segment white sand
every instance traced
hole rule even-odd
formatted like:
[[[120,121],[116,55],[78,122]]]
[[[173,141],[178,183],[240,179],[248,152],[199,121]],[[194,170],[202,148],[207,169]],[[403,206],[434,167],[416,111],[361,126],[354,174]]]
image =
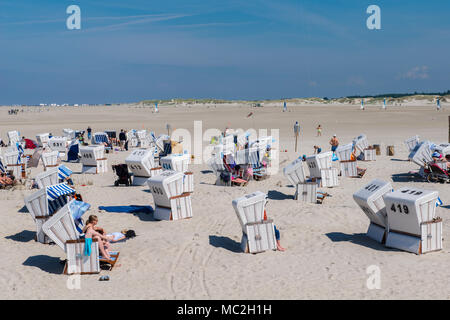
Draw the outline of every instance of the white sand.
[[[435,142],[447,142],[449,106],[437,113],[433,106],[390,107],[387,111],[367,106],[368,110],[359,112],[359,105],[338,106],[310,105],[295,108],[289,105],[290,112],[282,113],[280,107],[251,108],[246,105],[223,106],[160,107],[160,114],[151,114],[151,108],[138,108],[134,106],[62,108],[51,112],[27,112],[9,117],[6,108],[0,108],[0,136],[7,141],[6,131],[17,129],[25,136],[34,139],[37,133],[50,132],[59,136],[63,128],[84,129],[89,125],[96,131],[107,129],[147,129],[164,134],[166,122],[174,128],[193,129],[193,120],[203,120],[203,129],[224,127],[280,129],[280,150],[289,150],[280,154],[281,168],[299,155],[312,153],[314,144],[328,150],[328,139],[336,132],[342,144],[365,132],[371,144],[381,144],[383,153],[375,162],[360,162],[359,166],[369,168],[363,179],[340,178],[340,187],[325,190],[333,195],[322,205],[302,204],[291,199],[294,190],[280,172],[266,181],[250,183],[246,188],[213,186],[215,175],[201,172],[208,169],[206,165],[191,165],[195,175],[195,192],[193,196],[194,217],[189,220],[173,222],[154,221],[153,215],[99,212],[98,206],[127,205],[153,205],[153,199],[146,187],[112,187],[115,177],[111,171],[104,175],[75,175],[76,188],[92,206],[89,213],[98,215],[102,226],[108,231],[119,231],[125,228],[134,229],[139,237],[113,246],[122,253],[114,271],[100,273],[112,277],[108,283],[98,281],[100,275],[81,276],[81,290],[69,290],[66,285],[68,277],[61,274],[63,267],[58,261],[66,256],[59,247],[37,243],[33,240],[35,227],[31,217],[26,213],[17,212],[24,206],[23,198],[34,191],[19,189],[0,192],[2,222],[0,226],[0,299],[110,299],[305,299],[316,298],[339,299],[407,298],[418,299],[450,299],[449,214],[448,208],[438,208],[438,215],[444,219],[444,250],[420,256],[389,249],[365,237],[368,220],[352,199],[352,194],[374,177],[392,181],[392,175],[416,170],[417,166],[406,161],[407,153],[403,141],[415,134]],[[269,193],[268,216],[274,219],[287,252],[268,252],[256,255],[239,253],[240,227],[231,204],[233,199],[256,190]],[[445,206],[450,203],[450,185],[403,181],[394,183],[394,188],[409,185],[438,191]],[[371,264],[381,268],[381,290],[368,290],[366,269]],[[301,148],[298,154],[294,153],[292,126],[297,119],[302,127]],[[128,153],[118,152],[108,155],[108,165],[123,162]],[[395,157],[385,156],[385,145],[395,145]],[[316,128],[319,123],[323,126],[323,137],[316,138]],[[81,171],[81,164],[68,164],[76,172]],[[32,176],[43,170],[41,166],[32,172]],[[250,119],[246,117],[249,112],[255,113]]]

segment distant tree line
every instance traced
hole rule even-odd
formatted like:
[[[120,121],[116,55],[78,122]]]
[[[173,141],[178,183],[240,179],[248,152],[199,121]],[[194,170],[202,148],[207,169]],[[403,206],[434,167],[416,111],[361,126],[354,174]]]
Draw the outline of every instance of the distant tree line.
[[[425,93],[421,93],[417,92],[411,93],[398,93],[386,94],[374,95],[358,96],[360,95],[355,96],[351,96],[345,97],[350,99],[361,98],[382,98],[387,97],[396,98],[400,98],[412,96],[423,95],[441,96],[450,95],[450,90],[449,90],[445,92]]]

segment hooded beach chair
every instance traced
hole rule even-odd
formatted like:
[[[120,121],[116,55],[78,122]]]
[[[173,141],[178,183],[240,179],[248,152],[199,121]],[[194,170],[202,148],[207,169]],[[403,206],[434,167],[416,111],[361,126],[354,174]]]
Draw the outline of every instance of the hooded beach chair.
[[[79,230],[76,225],[73,217],[76,206],[72,205],[77,202],[74,200],[68,203],[55,214],[46,221],[42,228],[44,233],[57,245],[65,251],[67,258],[63,273],[68,275],[75,274],[97,274],[101,271],[100,264],[102,262],[108,263],[111,270],[119,259],[119,252],[110,252],[111,260],[107,260],[101,257],[98,243],[94,238],[89,248],[86,248],[86,239],[82,238]]]
[[[375,161],[376,155],[376,149],[370,146],[369,145],[366,135],[362,134],[361,135],[353,139],[353,146],[359,151],[362,156],[363,161]]]
[[[26,177],[26,169],[25,164],[22,159],[20,152],[16,150],[10,150],[4,154],[4,158],[6,166],[6,170],[12,172],[12,174],[15,178],[19,180],[27,178]]]
[[[410,138],[406,140],[405,141],[405,145],[406,145],[409,152],[412,152],[415,148],[420,142],[420,138],[417,134],[416,136]]]
[[[356,160],[352,160],[351,154],[352,154],[354,147],[352,143],[343,146],[339,146],[336,150],[336,154],[340,162],[340,167],[341,175],[344,177],[358,177],[357,162]]]
[[[92,144],[97,145],[103,145],[103,147],[106,143],[105,149],[111,149],[111,142],[109,139],[108,135],[104,132],[97,132],[92,135]]]
[[[150,141],[146,130],[140,130],[135,132],[137,133],[135,134],[138,141],[138,144],[139,148],[148,148],[150,145]]]
[[[104,156],[105,149],[103,145],[97,145],[95,146],[84,146],[79,148],[81,162],[82,164],[82,173],[95,174],[103,173],[107,172],[107,160]]]
[[[184,192],[184,182],[183,184],[184,173],[170,170],[165,170],[159,175],[149,178],[147,181],[150,191],[153,196],[155,206],[154,217],[159,220],[176,220],[190,218],[192,217],[191,193]]]
[[[47,187],[48,186],[55,185],[59,183],[58,173],[59,169],[55,167],[38,174],[34,179],[37,184],[39,189],[42,189]]]
[[[338,174],[338,170],[332,167],[333,152],[326,152],[307,157],[306,160],[307,167],[309,168],[310,176],[311,179],[320,179],[320,182],[323,187],[334,187],[339,185]]]
[[[442,219],[437,216],[436,212],[439,195],[437,191],[433,191],[425,190],[413,187],[404,187],[393,192],[385,194],[383,198],[386,204],[388,227],[388,231],[386,239],[386,246],[418,254],[440,250],[443,248]]]
[[[7,134],[9,141],[9,145],[11,146],[15,146],[17,142],[18,143],[19,143],[21,139],[20,140],[20,135],[18,131],[9,131]]]
[[[319,182],[320,181],[309,179],[306,175],[302,158],[300,157],[283,169],[283,173],[285,177],[289,180],[296,189],[294,196],[294,200],[300,200],[304,202],[313,203],[322,203],[328,195],[328,193],[319,191],[317,189]],[[325,161],[323,158],[321,161]]]
[[[416,164],[421,167],[424,167],[429,163],[433,161],[432,154],[431,146],[430,142],[427,141],[423,141],[416,145],[412,151],[410,153],[408,157],[410,160]]]
[[[64,137],[65,137],[70,141],[75,139],[76,138],[76,134],[74,130],[70,129],[63,129],[63,133],[62,133]]]
[[[38,144],[38,147],[46,147],[48,144],[49,138],[50,140],[49,133],[41,133],[36,135],[36,140]]]
[[[258,253],[270,250],[277,250],[273,220],[264,220],[264,213],[267,195],[257,190],[257,192],[243,196],[232,201],[232,204],[241,226],[242,230],[241,249],[247,253]]]
[[[136,149],[124,160],[133,175],[133,185],[138,186],[145,185],[147,181],[150,177],[158,175],[162,172],[162,167],[156,166],[154,156],[154,148],[148,149]]]
[[[48,146],[52,151],[56,151],[59,152],[60,156],[61,157],[66,155],[68,151],[68,145],[69,143],[67,138],[65,137],[58,137],[54,136],[48,140]]]
[[[227,172],[226,168],[224,165],[224,161],[222,156],[220,153],[216,153],[207,161],[207,165],[209,166],[216,176],[216,180],[215,184],[217,185],[221,185],[223,184],[223,180],[221,178],[222,173]],[[231,178],[227,181],[226,185],[231,185]]]
[[[184,173],[184,177],[183,180],[185,188],[184,187],[184,192],[192,193],[194,190],[194,178],[193,173],[189,171],[189,166],[191,159],[190,154],[170,154],[170,155],[163,157],[159,159],[160,164],[163,170],[172,170]]]
[[[138,146],[138,139],[136,135],[136,130],[133,129],[127,132],[127,134],[128,145],[131,149],[132,147],[134,148]]]
[[[368,237],[380,243],[385,243],[388,230],[388,221],[385,200],[382,198],[387,194],[393,192],[392,185],[388,182],[383,181],[378,179],[374,179],[353,195],[354,200],[370,220],[370,224],[367,233]]]
[[[43,166],[44,166],[44,170],[48,170],[49,168],[53,168],[58,166],[59,158],[59,152],[57,151],[53,151],[49,152],[44,152],[41,154],[41,158]]]
[[[54,185],[47,186],[35,192],[24,199],[25,204],[29,212],[36,224],[36,241],[43,243],[48,243],[51,241],[45,235],[42,229],[43,224],[54,214],[69,202],[69,195],[75,194],[75,190],[71,188],[66,184],[56,184]]]

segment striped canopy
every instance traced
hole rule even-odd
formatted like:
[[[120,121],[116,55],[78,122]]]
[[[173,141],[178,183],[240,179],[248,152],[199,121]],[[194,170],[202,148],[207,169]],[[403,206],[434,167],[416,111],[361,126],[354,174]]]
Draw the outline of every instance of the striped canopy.
[[[47,196],[48,200],[53,201],[58,199],[59,197],[68,195],[73,194],[75,194],[76,191],[70,187],[66,184],[61,184],[49,186],[47,188]]]
[[[103,132],[104,133],[95,133],[94,135],[94,139],[96,144],[100,144],[105,142],[106,144],[108,141],[108,136],[107,134]]]
[[[2,160],[0,157],[0,171],[1,173],[5,173],[6,171],[4,166],[2,162]]]
[[[60,165],[58,169],[58,175],[59,179],[64,180],[68,178],[72,175],[73,172],[70,169],[63,165]]]

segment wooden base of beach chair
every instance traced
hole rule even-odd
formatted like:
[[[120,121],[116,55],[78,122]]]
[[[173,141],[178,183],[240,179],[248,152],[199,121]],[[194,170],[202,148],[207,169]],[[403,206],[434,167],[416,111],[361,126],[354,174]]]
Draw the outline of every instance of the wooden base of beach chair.
[[[386,242],[387,247],[393,248],[417,254],[422,254],[430,252],[440,251],[443,247],[442,228],[442,219],[437,217],[434,221],[424,222],[420,224],[421,230],[421,234],[417,235],[395,230],[391,230],[387,233]]]
[[[192,212],[191,195],[190,193],[183,193],[182,195],[176,196],[170,198],[171,207],[169,208],[160,206],[156,206],[154,214],[154,218],[158,220],[166,220],[171,221],[192,218],[193,214]]]
[[[84,255],[85,245],[85,239],[80,239],[78,240],[70,240],[65,242],[66,251],[67,257],[66,264],[64,270],[64,274],[70,275],[75,274],[79,274],[83,275],[88,274],[97,274],[101,271],[100,266],[99,251],[98,242],[94,238],[91,247],[91,254],[88,256]]]
[[[376,150],[374,149],[365,149],[364,152],[364,161],[375,161],[376,159]]]
[[[366,236],[382,244],[385,244],[387,233],[385,228],[376,224],[371,222],[367,231]]]
[[[344,177],[359,177],[357,171],[357,161],[355,160],[351,160],[347,161],[340,161],[341,175]]]
[[[338,175],[339,174],[338,169],[334,168],[331,168],[327,169],[321,169],[321,175],[320,184],[322,187],[326,187],[330,188],[334,187],[339,186],[339,182]]]
[[[245,233],[243,233],[241,241],[241,249],[246,253],[250,253],[254,254],[259,253],[270,250],[276,250],[277,248],[273,220],[267,220],[262,222],[250,223],[245,226]]]
[[[186,172],[184,173],[183,184],[183,191],[186,193],[193,193],[194,191],[194,176],[193,172]]]
[[[231,181],[231,185],[233,185],[243,187],[247,185],[248,183],[248,181],[238,178],[236,178]]]

